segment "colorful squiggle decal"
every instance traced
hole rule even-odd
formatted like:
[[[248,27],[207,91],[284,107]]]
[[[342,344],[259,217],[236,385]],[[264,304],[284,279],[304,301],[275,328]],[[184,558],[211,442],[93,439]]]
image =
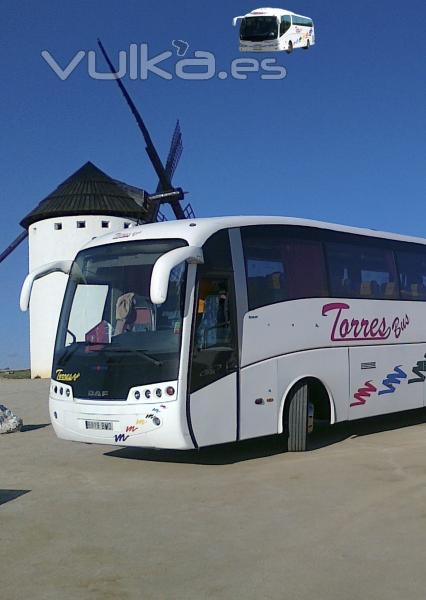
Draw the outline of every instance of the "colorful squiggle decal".
[[[367,402],[366,401],[371,395],[377,391],[377,389],[371,381],[366,381],[363,387],[359,388],[357,392],[354,394],[354,398],[358,401],[350,404],[350,408],[351,407],[363,405]]]
[[[383,389],[378,390],[375,383],[371,380],[365,382],[363,386],[358,389],[353,396],[356,401],[351,403],[350,407],[360,406],[365,405],[367,400],[375,393],[377,392],[378,396],[394,393],[403,380],[407,379],[407,373],[402,369],[402,365],[396,365],[392,373],[390,373],[382,380]],[[412,368],[413,373],[418,376],[408,380],[408,384],[415,383],[423,383],[426,379],[426,360],[422,361],[418,361],[415,367]]]
[[[422,383],[425,381],[426,377],[424,373],[426,370],[426,361],[418,361],[415,367],[412,368],[412,372],[418,377],[414,378],[413,378],[408,381],[408,384],[417,383]],[[425,359],[426,357],[426,353],[424,357]]]
[[[382,382],[386,389],[379,390],[378,395],[390,394],[395,392],[395,386],[400,384],[402,380],[407,378],[407,374],[401,369],[401,365],[395,367],[394,372],[387,375],[387,376]]]

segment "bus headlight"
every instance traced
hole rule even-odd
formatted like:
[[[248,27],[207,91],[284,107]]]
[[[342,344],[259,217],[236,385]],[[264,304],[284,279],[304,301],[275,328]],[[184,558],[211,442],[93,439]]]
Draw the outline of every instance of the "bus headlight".
[[[165,382],[161,382],[145,385],[136,386],[129,389],[127,401],[131,403],[135,403],[140,401],[151,404],[161,401],[165,403],[177,400],[178,381],[167,381]]]
[[[72,401],[73,399],[73,391],[71,386],[64,383],[59,382],[52,380],[50,388],[50,396],[54,399],[63,401],[67,400]]]

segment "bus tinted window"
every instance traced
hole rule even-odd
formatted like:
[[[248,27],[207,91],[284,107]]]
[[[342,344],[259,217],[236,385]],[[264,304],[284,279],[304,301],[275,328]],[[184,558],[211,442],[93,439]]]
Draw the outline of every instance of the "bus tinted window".
[[[190,390],[194,392],[234,372],[238,365],[238,352],[237,347],[235,293],[232,261],[228,230],[222,230],[213,235],[203,246],[204,264],[199,266],[197,270],[197,293],[193,339]]]
[[[326,245],[331,291],[332,296],[339,297],[397,299],[399,294],[393,251],[380,248],[367,248],[362,246],[342,243],[328,243]]]
[[[242,20],[240,31],[240,39],[247,41],[263,41],[278,38],[278,21],[276,16],[254,16],[252,17],[247,17]]]
[[[293,25],[301,26],[306,27],[312,27],[313,25],[312,20],[304,17],[294,16],[292,17],[293,21]]]
[[[323,253],[321,243],[302,238],[295,238],[288,228],[277,226],[258,226],[254,227],[245,227],[241,229],[245,259],[248,293],[249,309],[253,310],[262,306],[299,298],[322,297],[327,296],[326,278]]]
[[[285,34],[291,26],[291,19],[290,15],[286,15],[281,18],[280,33],[281,36]]]
[[[402,299],[415,300],[426,300],[426,248],[424,252],[420,252],[400,251],[396,253],[400,282],[400,291]]]

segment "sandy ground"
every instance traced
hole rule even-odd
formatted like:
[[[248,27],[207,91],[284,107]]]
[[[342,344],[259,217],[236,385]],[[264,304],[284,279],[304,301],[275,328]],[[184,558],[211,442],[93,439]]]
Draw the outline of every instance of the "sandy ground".
[[[43,599],[61,600],[158,599],[240,599],[425,600],[426,591],[426,413],[422,411],[338,427],[314,440],[315,450],[299,456],[282,453],[277,437],[190,453],[146,451],[69,443],[57,440],[49,423],[47,404],[47,381],[0,381],[0,401],[24,418],[25,427],[22,433],[0,436],[0,600]]]

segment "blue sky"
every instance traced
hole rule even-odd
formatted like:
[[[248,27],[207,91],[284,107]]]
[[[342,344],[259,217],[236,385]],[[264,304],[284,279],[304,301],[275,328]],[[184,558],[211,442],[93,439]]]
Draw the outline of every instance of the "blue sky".
[[[425,70],[423,25],[426,21],[426,4],[420,0],[339,2],[335,0],[277,0],[271,4],[314,18],[318,43],[312,50],[276,55],[289,74],[281,81],[266,81],[251,73],[247,80],[167,81],[154,76],[147,81],[125,81],[143,115],[162,156],[166,154],[176,118],[180,117],[186,149],[174,181],[190,192],[190,200],[198,216],[237,214],[272,214],[297,216],[424,236],[423,220],[425,189]],[[101,37],[117,64],[119,50],[128,50],[130,43],[149,43],[150,56],[171,49],[172,39],[184,39],[190,44],[189,53],[201,49],[215,53],[219,70],[225,70],[238,55],[238,32],[232,28],[232,18],[263,4],[255,1],[213,2],[158,0],[84,0],[35,2],[3,0],[0,28],[0,63],[2,78],[0,101],[0,132],[1,196],[0,247],[7,246],[19,232],[19,220],[76,169],[89,159],[113,177],[154,190],[156,181],[139,132],[113,82],[92,80],[87,73],[87,60],[83,60],[65,82],[60,80],[41,57],[41,50],[48,50],[64,67],[79,50],[96,50],[96,37]],[[24,244],[0,266],[2,297],[0,351],[0,368],[28,366],[28,319],[18,311],[19,288],[27,272],[27,249]]]

